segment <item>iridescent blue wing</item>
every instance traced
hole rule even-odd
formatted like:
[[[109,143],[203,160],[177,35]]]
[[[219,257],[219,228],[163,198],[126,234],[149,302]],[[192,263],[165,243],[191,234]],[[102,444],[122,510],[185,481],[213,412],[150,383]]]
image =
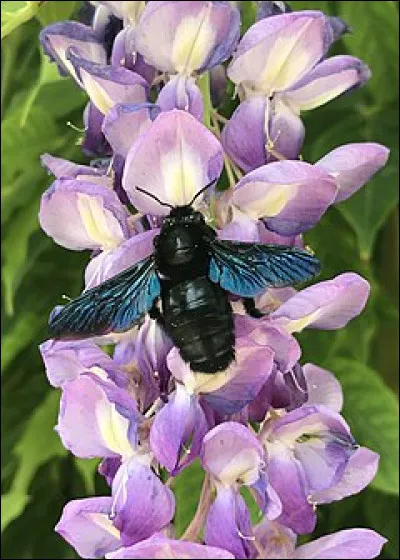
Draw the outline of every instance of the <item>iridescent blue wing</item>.
[[[127,330],[146,312],[150,309],[154,301],[160,294],[160,284],[155,271],[154,256],[149,256],[126,270],[101,284],[87,291],[63,307],[60,312],[50,318],[49,325],[51,333],[54,338],[81,338],[89,336],[106,334],[110,332],[123,332]]]
[[[320,270],[320,263],[309,251],[290,246],[235,242],[216,239],[210,242],[211,256],[209,271],[209,278],[214,282],[220,284],[223,289],[242,297],[254,297],[261,294],[269,287],[281,287],[291,285],[309,280],[318,274]]]

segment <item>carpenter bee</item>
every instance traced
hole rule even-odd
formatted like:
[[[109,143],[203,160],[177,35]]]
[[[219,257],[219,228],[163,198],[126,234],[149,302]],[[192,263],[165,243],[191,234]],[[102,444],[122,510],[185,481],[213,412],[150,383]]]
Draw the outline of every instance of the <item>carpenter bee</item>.
[[[206,224],[204,216],[193,208],[194,200],[215,182],[215,180],[201,190],[188,205],[174,207],[159,200],[155,195],[137,187],[139,191],[153,198],[160,204],[171,208],[169,215],[164,219],[160,233],[154,239],[154,253],[122,272],[71,301],[50,318],[49,326],[53,337],[63,339],[81,338],[128,330],[146,313],[157,320],[179,350],[182,357],[193,371],[212,374],[226,369],[235,358],[235,341],[232,309],[227,294],[233,294],[242,298],[247,312],[253,316],[261,316],[252,299],[270,287],[279,287],[291,285],[308,280],[319,273],[320,265],[318,260],[308,251],[296,247],[220,240],[213,228]]]

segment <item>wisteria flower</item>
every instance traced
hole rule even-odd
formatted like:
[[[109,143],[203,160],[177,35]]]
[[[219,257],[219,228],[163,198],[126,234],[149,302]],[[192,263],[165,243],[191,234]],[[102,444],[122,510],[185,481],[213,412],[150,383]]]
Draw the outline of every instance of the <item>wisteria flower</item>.
[[[109,505],[108,515],[113,527],[112,534],[118,529],[122,545],[130,545],[150,536],[167,525],[173,517],[175,505],[173,494],[161,481],[152,469],[152,454],[145,439],[141,437],[140,430],[141,416],[137,410],[135,401],[128,392],[118,387],[109,381],[104,381],[96,375],[86,373],[67,383],[63,387],[57,430],[66,448],[80,458],[98,457],[121,460],[112,478],[112,498],[103,500]],[[95,498],[86,500],[80,505],[97,507],[99,501]]]
[[[99,296],[103,283],[129,269],[152,254],[152,276],[161,289],[131,322],[115,323],[100,337],[96,328],[86,330],[87,339],[67,340],[62,328],[39,347],[49,382],[62,393],[56,430],[64,447],[79,459],[98,458],[98,473],[107,483],[105,495],[71,500],[65,507],[55,529],[83,558],[374,558],[387,540],[370,529],[347,529],[298,545],[297,537],[314,531],[318,508],[360,492],[373,480],[379,466],[379,454],[357,443],[341,411],[346,397],[333,373],[303,359],[297,334],[304,329],[342,329],[364,310],[371,286],[364,278],[352,271],[306,286],[269,287],[252,299],[244,291],[226,292],[231,362],[213,374],[199,368],[206,347],[211,360],[216,360],[214,330],[197,345],[189,326],[183,337],[196,358],[188,361],[177,339],[169,336],[181,315],[168,316],[166,298],[193,291],[191,303],[208,297],[195,291],[200,270],[175,267],[165,273],[160,265],[159,234],[171,226],[171,210],[189,205],[209,227],[216,243],[234,242],[290,247],[292,254],[307,245],[302,235],[317,225],[325,213],[357,192],[385,165],[389,154],[386,147],[372,142],[340,144],[314,164],[299,157],[306,131],[299,115],[364,84],[371,72],[361,60],[345,55],[326,57],[331,44],[349,29],[343,21],[314,10],[294,12],[283,2],[258,2],[256,20],[240,39],[240,11],[236,3],[223,1],[92,2],[94,15],[91,26],[72,21],[51,24],[40,33],[45,53],[88,94],[84,116],[83,153],[102,157],[84,165],[44,154],[41,162],[56,178],[41,200],[39,219],[43,231],[65,249],[89,252],[82,290],[96,312],[105,308],[128,316],[137,299]],[[179,535],[174,488],[185,498],[185,469],[196,464],[204,480],[196,513]],[[204,256],[203,280],[218,283],[224,273],[212,260],[210,241]],[[229,77],[241,99],[238,107],[226,98]],[[250,267],[237,274],[252,278]]]
[[[247,172],[267,162],[282,158],[297,159],[304,140],[304,127],[299,116],[300,112],[318,107],[348,90],[364,83],[371,76],[368,67],[358,59],[344,54],[327,59],[324,58],[334,39],[331,23],[320,11],[305,11],[280,14],[259,20],[243,36],[228,68],[228,76],[238,87],[243,100],[224,129],[223,138],[224,147],[231,158]],[[237,141],[239,130],[242,130],[241,143]]]
[[[238,9],[229,2],[193,1],[152,2],[147,4],[139,23],[135,38],[136,47],[147,62],[171,77],[159,94],[157,104],[164,110],[178,109],[187,110],[199,119],[203,120],[203,99],[195,80],[196,76],[216,66],[227,59],[232,53],[239,38],[240,17]]]
[[[252,542],[252,529],[249,511],[239,490],[242,485],[253,487],[256,493],[260,493],[264,511],[272,518],[276,518],[281,512],[281,503],[275,492],[269,485],[262,471],[264,464],[262,447],[256,437],[243,425],[233,422],[225,422],[208,433],[204,439],[202,453],[202,463],[205,470],[211,477],[217,493],[215,499],[210,508],[205,527],[205,542],[210,545],[223,547],[233,553],[236,558],[248,558],[253,556],[256,550]]]
[[[297,535],[277,522],[265,519],[255,528],[255,535],[263,558],[308,559],[361,559],[374,558],[379,555],[382,547],[386,541],[382,536],[371,530],[365,529],[348,529],[322,537],[303,545],[296,546]]]

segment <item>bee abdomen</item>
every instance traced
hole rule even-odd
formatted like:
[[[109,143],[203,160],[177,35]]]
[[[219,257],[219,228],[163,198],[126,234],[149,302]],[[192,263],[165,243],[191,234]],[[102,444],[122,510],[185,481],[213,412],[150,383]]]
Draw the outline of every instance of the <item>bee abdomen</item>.
[[[232,314],[228,315],[215,315],[213,316],[209,314],[205,317],[199,316],[193,319],[191,323],[175,329],[174,336],[174,340],[180,351],[182,358],[189,363],[192,370],[207,373],[213,373],[224,370],[228,367],[233,360],[235,355],[234,350],[234,336],[233,329]]]
[[[234,359],[234,333],[232,311],[226,294],[218,285],[214,284],[207,278],[203,276],[179,284],[170,288],[163,295],[163,301],[165,324],[166,329],[180,351],[182,358],[189,363],[192,370],[205,373],[214,373],[226,369]]]

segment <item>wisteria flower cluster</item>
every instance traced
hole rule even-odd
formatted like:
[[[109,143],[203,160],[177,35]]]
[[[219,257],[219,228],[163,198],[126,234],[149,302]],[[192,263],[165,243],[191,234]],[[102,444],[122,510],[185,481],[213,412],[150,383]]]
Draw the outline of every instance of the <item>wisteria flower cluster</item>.
[[[341,413],[343,395],[334,375],[312,363],[304,364],[295,334],[305,329],[341,329],[364,309],[369,293],[369,283],[356,273],[347,272],[297,291],[293,288],[271,288],[255,302],[264,315],[258,319],[246,315],[241,302],[232,298],[236,359],[226,371],[210,375],[192,372],[157,322],[146,315],[131,331],[72,341],[48,340],[40,347],[50,384],[62,389],[57,431],[64,446],[78,458],[101,458],[98,470],[110,486],[108,495],[74,500],[66,505],[55,530],[84,558],[375,558],[386,540],[368,528],[347,529],[298,546],[296,537],[313,532],[317,522],[316,507],[339,500],[365,489],[376,473],[379,457],[374,451],[358,445]],[[46,154],[41,161],[57,179],[42,197],[39,220],[44,231],[60,245],[75,251],[91,250],[91,258],[85,272],[85,289],[92,288],[149,255],[168,209],[137,189],[138,185],[171,206],[187,205],[204,186],[223,177],[229,189],[211,188],[194,203],[221,239],[303,246],[302,234],[316,225],[325,212],[357,191],[385,164],[389,150],[376,143],[357,143],[340,146],[312,165],[300,157],[305,134],[300,112],[313,109],[364,83],[371,73],[362,61],[350,56],[326,56],[331,44],[347,30],[343,22],[315,10],[293,12],[282,2],[259,2],[257,20],[241,38],[239,3],[220,1],[180,1],[121,2],[95,1],[92,26],[69,20],[46,27],[40,35],[44,50],[90,97],[84,114],[85,132],[81,148],[92,160],[87,167]],[[196,459],[200,462],[205,476],[196,514],[181,537],[175,533],[174,479]],[[218,111],[229,78],[241,102],[228,118]],[[253,523],[243,493],[244,488],[260,510],[258,521]]]

